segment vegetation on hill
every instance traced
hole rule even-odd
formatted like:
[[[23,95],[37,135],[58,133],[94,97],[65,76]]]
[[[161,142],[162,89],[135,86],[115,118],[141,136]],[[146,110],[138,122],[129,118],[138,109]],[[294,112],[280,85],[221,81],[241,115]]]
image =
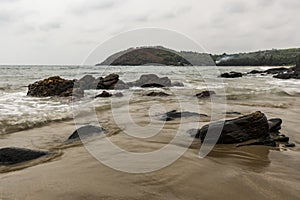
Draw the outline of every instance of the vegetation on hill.
[[[104,63],[111,65],[119,65],[132,66],[156,64],[161,65],[180,66],[191,65],[193,65],[177,53],[174,51],[164,49],[160,48],[148,47],[144,47],[142,48],[137,48],[131,49],[115,54],[107,59],[107,60],[100,64],[101,66]]]
[[[179,52],[174,50],[159,46],[152,47],[142,47],[132,48],[122,51],[116,53],[110,56],[104,61],[96,65],[126,65],[130,66],[147,65],[159,65],[182,66],[190,65],[197,66],[211,66],[215,65],[220,66],[285,66],[296,65],[296,61],[298,56],[300,56],[300,48],[284,49],[276,49],[261,51],[246,53],[227,54],[225,53],[221,55],[211,55],[206,53],[202,53],[185,51],[181,51]]]
[[[215,61],[218,66],[276,66],[295,65],[296,63],[296,59],[300,54],[300,48],[295,48],[291,49],[283,49],[279,50],[277,49],[261,51],[247,53],[229,54],[223,53],[225,54],[219,55],[212,55],[213,60]]]

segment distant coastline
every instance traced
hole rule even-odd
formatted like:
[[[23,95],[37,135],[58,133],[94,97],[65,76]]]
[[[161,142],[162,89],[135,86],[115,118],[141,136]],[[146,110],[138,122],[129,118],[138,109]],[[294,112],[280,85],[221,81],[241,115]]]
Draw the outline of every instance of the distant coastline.
[[[130,48],[126,50],[118,52],[110,56],[105,60],[97,64],[97,66],[106,65],[121,66],[130,65],[134,66],[141,65],[146,65],[150,63],[163,65],[178,66],[185,66],[189,65],[200,66],[208,66],[212,65],[223,66],[290,66],[296,64],[296,58],[300,56],[300,48],[280,49],[276,49],[259,51],[246,53],[225,54],[215,55],[211,54],[194,52],[182,51],[177,51],[160,46],[155,46],[151,47],[144,47]]]

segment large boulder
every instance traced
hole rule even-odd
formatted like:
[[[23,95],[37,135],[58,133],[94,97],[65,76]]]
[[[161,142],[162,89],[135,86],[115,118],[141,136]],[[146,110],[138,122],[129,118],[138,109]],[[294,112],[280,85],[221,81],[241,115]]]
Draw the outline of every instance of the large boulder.
[[[79,87],[83,90],[85,90],[96,89],[98,84],[98,80],[91,75],[86,75],[77,81],[76,82],[76,83],[78,86]]]
[[[105,129],[104,129],[100,127],[89,125],[88,125],[79,128],[73,132],[71,136],[68,137],[68,140],[81,139],[82,139],[93,136],[105,133]]]
[[[43,80],[37,81],[34,83],[29,85],[28,87],[28,91],[27,95],[29,96],[40,97],[44,97],[55,96],[66,97],[70,96],[81,97],[84,95],[84,91],[82,89],[74,87],[74,84],[76,80],[70,80],[64,79],[58,76],[54,76]]]
[[[36,159],[40,157],[45,156],[49,154],[48,152],[32,150],[28,149],[12,147],[6,147],[8,148],[4,148],[0,149],[0,165],[11,165],[20,163]]]
[[[200,138],[202,143],[206,137],[208,141],[214,141],[217,139],[217,144],[226,144],[239,143],[247,141],[252,139],[256,139],[268,136],[269,131],[269,127],[267,119],[265,115],[258,111],[257,112],[244,116],[234,119],[222,121],[214,122],[204,126],[198,131],[196,137]],[[216,138],[217,136],[214,134],[218,131],[215,130],[221,130],[221,134],[219,138]],[[211,134],[207,135],[209,128]]]
[[[143,87],[168,87],[172,86],[171,81],[168,77],[161,77],[161,78],[154,74],[145,74],[140,77],[139,80],[138,80],[134,82],[128,83],[130,86]]]
[[[115,89],[116,84],[119,82],[119,75],[115,74],[109,74],[109,75],[103,78],[101,77],[99,78],[97,86],[97,89]]]

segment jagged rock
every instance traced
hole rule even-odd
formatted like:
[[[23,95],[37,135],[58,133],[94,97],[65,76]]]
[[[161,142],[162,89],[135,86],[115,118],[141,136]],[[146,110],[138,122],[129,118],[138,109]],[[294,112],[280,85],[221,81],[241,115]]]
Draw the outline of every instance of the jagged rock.
[[[163,77],[161,78],[154,74],[145,74],[140,77],[140,79],[134,82],[129,83],[129,85],[140,87],[170,87],[171,85],[171,80],[167,77]]]
[[[28,91],[27,95],[29,96],[40,97],[59,96],[64,97],[73,96],[77,97],[81,97],[84,95],[84,91],[82,89],[74,87],[75,80],[67,80],[62,78],[58,76],[54,76],[34,83],[29,85],[28,87]]]
[[[38,158],[50,154],[47,152],[39,151],[21,148],[11,147],[6,147],[8,148],[4,148],[0,149],[0,165],[11,165],[20,163],[36,159]]]
[[[169,94],[162,92],[151,92],[145,95],[148,96],[159,96],[161,97],[166,96],[171,96]]]
[[[105,133],[105,130],[103,128],[90,125],[86,125],[88,126],[84,126],[79,128],[73,132],[71,136],[70,135],[68,139],[66,140],[69,140],[80,139],[97,135]]]
[[[113,95],[105,91],[102,92],[102,93],[96,96],[95,97],[95,98],[104,97],[110,97]]]
[[[162,115],[160,119],[160,120],[165,121],[171,121],[179,118],[186,117],[209,117],[205,114],[201,114],[193,112],[178,112],[175,110],[168,112]]]
[[[234,119],[222,121],[214,122],[210,124],[203,126],[198,132],[196,137],[201,139],[202,143],[206,137],[208,141],[213,141],[217,138],[217,143],[222,144],[241,143],[252,139],[256,139],[268,136],[269,131],[269,127],[267,119],[265,115],[258,111],[257,112],[244,116]],[[214,136],[215,130],[221,130],[221,134],[219,138],[215,135]],[[209,136],[207,134],[209,127],[211,131]]]
[[[269,119],[268,122],[269,128],[269,132],[278,132],[281,128],[282,120],[279,118],[271,118],[273,119]]]
[[[220,77],[225,78],[238,78],[243,76],[243,74],[239,72],[235,72],[231,71],[233,72],[225,73],[221,74]]]
[[[97,89],[115,89],[115,85],[119,82],[119,75],[115,74],[111,74],[105,77],[104,78],[100,77],[97,85]]]
[[[97,87],[98,82],[97,79],[96,79],[91,75],[86,75],[77,81],[76,82],[76,83],[79,87],[80,88],[83,90],[85,90],[96,89]]]
[[[210,91],[206,90],[204,91],[203,91],[195,95],[197,98],[207,98],[211,96],[217,94],[213,91]]]

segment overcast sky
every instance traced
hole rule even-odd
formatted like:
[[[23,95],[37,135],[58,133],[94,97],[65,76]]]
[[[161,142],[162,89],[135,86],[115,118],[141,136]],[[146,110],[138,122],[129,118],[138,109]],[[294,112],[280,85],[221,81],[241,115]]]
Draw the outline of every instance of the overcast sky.
[[[250,51],[262,49],[300,47],[299,35],[300,31],[300,0],[210,0],[206,1],[200,0],[0,0],[0,64],[81,64],[89,53],[98,45],[117,34],[133,29],[147,27],[154,27],[170,29],[186,35],[202,45],[207,52],[214,53]]]

